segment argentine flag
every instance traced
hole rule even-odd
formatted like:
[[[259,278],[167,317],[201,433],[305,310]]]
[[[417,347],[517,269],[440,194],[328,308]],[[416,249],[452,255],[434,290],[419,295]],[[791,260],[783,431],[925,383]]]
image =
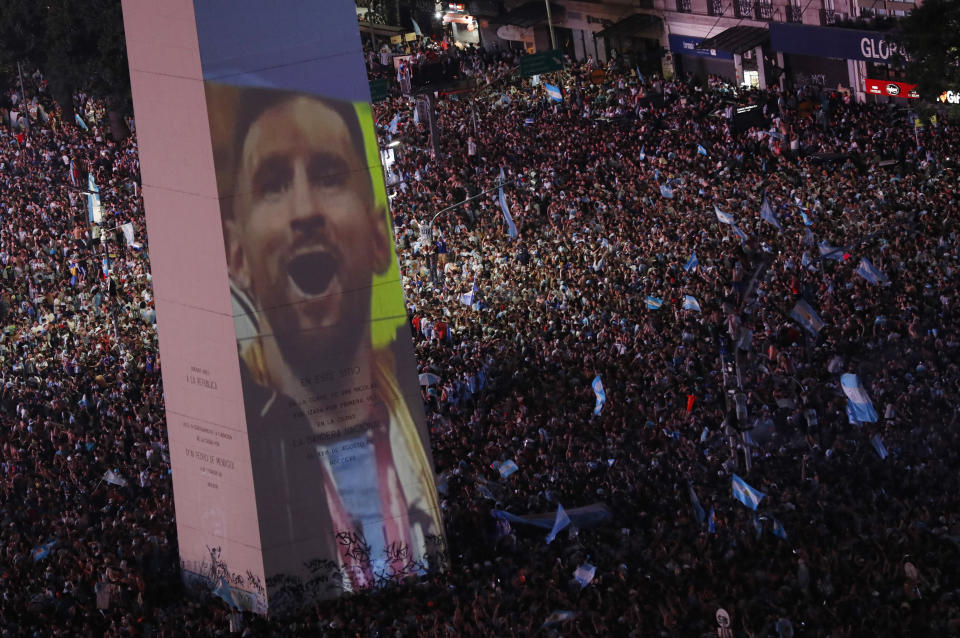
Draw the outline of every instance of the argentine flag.
[[[782,524],[778,520],[774,518],[772,528],[772,533],[779,538],[783,540],[787,540],[788,536]]]
[[[660,186],[660,193],[663,198],[669,199],[673,199],[674,196],[673,189],[669,186],[665,184]]]
[[[548,83],[544,83],[544,87],[549,98],[554,101],[559,102],[563,102],[563,97],[561,89],[557,86]]]
[[[843,391],[848,399],[847,410],[849,415],[858,422],[877,422],[877,415],[871,401],[868,395],[859,380],[856,374],[847,373],[841,376],[841,384]]]
[[[550,544],[555,539],[557,534],[571,523],[571,520],[565,511],[562,505],[558,504],[555,521],[549,534],[547,535],[546,540],[547,544]]]
[[[684,270],[687,272],[690,272],[698,267],[698,259],[695,250],[684,266]]]
[[[518,232],[516,226],[512,218],[503,188],[503,183],[505,179],[503,166],[501,167],[500,174],[500,185],[498,197],[498,200],[508,228],[508,234],[511,239],[517,238]]]
[[[645,152],[645,148],[646,147],[642,146],[640,151],[639,158],[641,161],[645,161],[645,156],[646,158]]]
[[[806,300],[800,299],[795,305],[789,316],[800,324],[800,325],[814,336],[818,336],[820,331],[825,324]]]
[[[697,300],[693,296],[689,295],[685,295],[682,306],[683,310],[690,310],[700,312],[701,308]]]
[[[709,534],[716,534],[716,525],[715,508],[712,506],[707,519],[708,529]]]
[[[705,147],[698,143],[697,148],[697,153],[704,156],[708,156],[708,153]]]
[[[236,601],[231,588],[227,582],[225,577],[221,577],[219,584],[212,592],[215,596],[227,602],[230,607],[235,609],[239,609],[239,606]]]
[[[882,460],[886,459],[888,455],[888,452],[879,434],[874,434],[871,438],[871,443],[875,450]]]
[[[866,279],[869,283],[876,285],[881,285],[887,283],[887,279],[883,273],[878,269],[866,258],[862,258],[855,273]]]
[[[659,309],[662,305],[664,299],[651,296],[647,296],[645,302],[646,300],[646,307],[651,310],[655,310]]]
[[[34,548],[31,553],[34,562],[37,562],[48,557],[51,552],[53,547],[57,544],[57,540],[53,539]]]
[[[733,497],[751,509],[756,510],[760,502],[766,495],[756,490],[750,486],[738,475],[734,474],[732,478],[732,491]]]
[[[800,214],[803,222],[805,226],[810,227],[808,226],[812,226],[812,222],[805,211],[801,210]]]
[[[498,471],[502,478],[505,479],[511,475],[519,470],[517,464],[512,460],[508,460],[499,465]]]
[[[715,205],[714,207],[718,222],[730,225],[735,225],[735,218],[730,214],[726,213],[722,211]]]
[[[593,414],[598,416],[601,412],[606,400],[605,392],[600,375],[597,375],[592,382],[592,388],[596,397],[596,402]]]
[[[819,245],[819,251],[822,258],[839,261],[845,260],[845,253],[843,248],[830,246],[826,241],[821,241]]]
[[[782,230],[777,216],[769,202],[766,196],[764,197],[761,204],[761,218],[775,227],[778,231]]]

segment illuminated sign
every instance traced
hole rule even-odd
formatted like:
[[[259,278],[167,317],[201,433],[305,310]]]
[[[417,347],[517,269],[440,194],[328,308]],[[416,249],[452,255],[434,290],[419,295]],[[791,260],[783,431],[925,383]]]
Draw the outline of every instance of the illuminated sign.
[[[906,98],[919,98],[919,94],[916,90],[916,84],[910,84],[887,80],[865,79],[865,92],[871,95]]]

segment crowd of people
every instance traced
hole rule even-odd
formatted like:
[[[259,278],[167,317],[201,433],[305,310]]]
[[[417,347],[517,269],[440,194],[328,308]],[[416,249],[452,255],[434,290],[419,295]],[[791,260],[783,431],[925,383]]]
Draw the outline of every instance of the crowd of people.
[[[960,377],[957,128],[943,116],[919,130],[892,105],[856,103],[843,94],[804,86],[790,91],[736,89],[719,80],[645,78],[611,67],[600,82],[590,66],[573,64],[551,81],[564,91],[560,102],[515,73],[512,53],[457,53],[457,63],[480,80],[473,93],[435,101],[435,136],[406,97],[393,97],[374,108],[383,136],[397,141],[391,210],[423,392],[447,535],[449,567],[414,582],[342,597],[282,618],[247,617],[232,626],[248,636],[588,636],[716,636],[716,610],[726,609],[735,636],[928,636],[960,632],[960,527],[957,414]],[[0,260],[3,266],[0,415],[1,636],[217,636],[231,631],[226,604],[208,593],[184,591],[180,582],[149,269],[134,135],[117,142],[99,127],[94,99],[78,95],[79,120],[67,121],[34,75],[25,100],[11,90],[0,136]],[[850,408],[839,379],[853,373],[875,409],[875,421]],[[88,220],[86,171],[102,189],[104,219],[95,229]],[[754,510],[733,496],[734,473],[764,495]],[[762,124],[742,127],[730,107],[751,103],[763,113]],[[545,540],[559,505],[571,514],[572,523]],[[129,222],[137,233],[134,242],[117,230]],[[545,514],[549,528],[525,524]]]

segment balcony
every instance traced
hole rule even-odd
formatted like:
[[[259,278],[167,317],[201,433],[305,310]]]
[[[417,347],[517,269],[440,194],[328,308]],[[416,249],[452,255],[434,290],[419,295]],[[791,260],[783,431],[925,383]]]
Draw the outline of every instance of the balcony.
[[[676,0],[676,8],[677,12],[686,13],[691,13],[692,11],[691,0]]]
[[[839,20],[839,15],[835,10],[831,9],[820,9],[820,19],[821,25],[826,26],[832,25],[836,24]]]
[[[724,16],[723,0],[708,0],[707,4],[708,10],[709,15],[714,16]]]
[[[773,19],[774,8],[772,2],[759,0],[755,4],[755,16],[757,20],[769,21]]]
[[[733,0],[734,16],[740,18],[753,19],[753,0]]]
[[[801,7],[787,4],[785,13],[786,22],[791,23],[803,23],[803,11]]]

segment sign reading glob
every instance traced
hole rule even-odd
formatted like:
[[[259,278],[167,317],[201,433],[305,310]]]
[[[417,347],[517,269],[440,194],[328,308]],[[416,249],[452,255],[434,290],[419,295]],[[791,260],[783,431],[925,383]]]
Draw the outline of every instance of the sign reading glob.
[[[910,84],[887,80],[865,79],[865,90],[867,94],[890,97],[909,98],[919,98],[919,94],[916,90],[916,84]]]

